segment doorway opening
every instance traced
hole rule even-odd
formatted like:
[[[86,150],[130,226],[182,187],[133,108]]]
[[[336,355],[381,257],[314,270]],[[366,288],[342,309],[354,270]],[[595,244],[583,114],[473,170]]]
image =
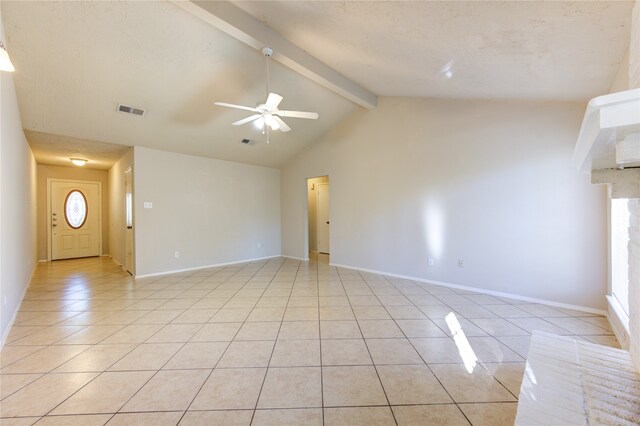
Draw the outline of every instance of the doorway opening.
[[[310,260],[319,260],[324,257],[327,262],[330,254],[330,215],[329,192],[329,176],[321,176],[307,179],[308,227],[308,247]]]

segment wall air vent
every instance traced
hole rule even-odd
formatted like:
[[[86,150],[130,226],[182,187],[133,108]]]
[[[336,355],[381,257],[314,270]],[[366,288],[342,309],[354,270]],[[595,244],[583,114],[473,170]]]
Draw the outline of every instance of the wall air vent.
[[[117,104],[117,112],[119,112],[136,115],[138,116],[142,116],[145,114],[145,110],[121,104]]]
[[[253,140],[247,139],[245,138],[241,140],[241,143],[246,145],[253,144],[256,142]]]

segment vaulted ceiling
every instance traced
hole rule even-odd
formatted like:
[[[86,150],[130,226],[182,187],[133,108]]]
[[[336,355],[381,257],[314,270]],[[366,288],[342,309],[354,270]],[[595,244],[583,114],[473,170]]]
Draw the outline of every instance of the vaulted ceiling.
[[[15,79],[23,125],[42,154],[38,160],[47,163],[47,142],[63,158],[66,137],[73,146],[91,147],[95,141],[131,146],[138,145],[164,150],[276,167],[281,165],[360,106],[273,60],[271,68],[271,90],[284,96],[282,108],[319,112],[320,120],[287,119],[291,133],[274,133],[268,146],[259,130],[252,126],[230,126],[246,113],[213,106],[214,100],[255,106],[265,100],[265,59],[254,49],[170,2],[1,2],[7,45],[16,68]],[[584,100],[606,92],[628,46],[631,2],[279,2],[235,2],[237,6],[346,77],[379,96],[404,96],[506,99]],[[115,112],[118,102],[147,110],[145,116],[138,117]],[[96,144],[96,156],[109,150],[103,145]],[[239,143],[243,138],[257,140],[249,146]]]

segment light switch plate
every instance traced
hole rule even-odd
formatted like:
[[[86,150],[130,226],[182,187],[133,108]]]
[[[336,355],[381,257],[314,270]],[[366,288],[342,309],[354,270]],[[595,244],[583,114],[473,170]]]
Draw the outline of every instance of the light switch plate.
[[[144,202],[144,208],[147,209],[152,209],[153,207],[153,203],[151,202]]]

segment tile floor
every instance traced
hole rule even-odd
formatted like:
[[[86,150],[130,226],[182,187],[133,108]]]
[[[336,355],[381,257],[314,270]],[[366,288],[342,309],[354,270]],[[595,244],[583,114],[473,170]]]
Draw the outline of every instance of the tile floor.
[[[1,425],[203,425],[207,424],[274,425],[440,425],[512,425],[531,332],[538,329],[614,346],[618,345],[605,318],[583,313],[328,266],[326,256],[306,262],[281,258],[271,260],[135,280],[106,258],[60,261],[39,265],[1,354],[0,387]]]

